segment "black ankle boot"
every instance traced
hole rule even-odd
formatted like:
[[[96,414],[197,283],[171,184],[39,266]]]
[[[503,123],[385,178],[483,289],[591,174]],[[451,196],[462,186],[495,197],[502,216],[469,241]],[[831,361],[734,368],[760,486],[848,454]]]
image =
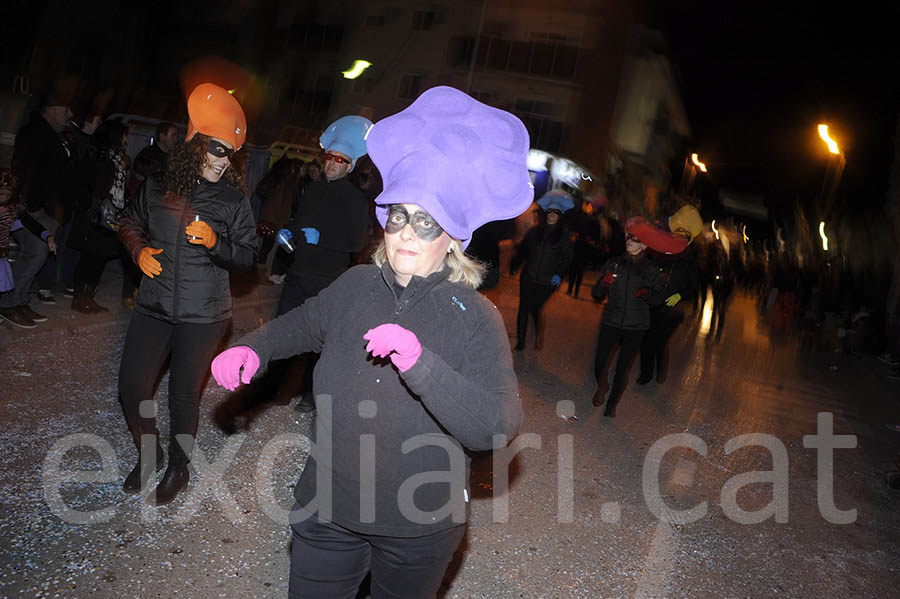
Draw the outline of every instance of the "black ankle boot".
[[[148,502],[152,505],[159,506],[167,504],[174,500],[177,495],[186,488],[190,477],[188,466],[186,462],[182,463],[172,463],[171,461],[161,481],[157,487],[148,497]]]
[[[137,463],[125,479],[122,488],[125,493],[135,493],[140,491],[142,487],[148,483],[154,473],[162,469],[165,464],[165,457],[162,449],[157,442],[156,449],[156,459],[155,464],[147,464],[143,463],[139,452]]]

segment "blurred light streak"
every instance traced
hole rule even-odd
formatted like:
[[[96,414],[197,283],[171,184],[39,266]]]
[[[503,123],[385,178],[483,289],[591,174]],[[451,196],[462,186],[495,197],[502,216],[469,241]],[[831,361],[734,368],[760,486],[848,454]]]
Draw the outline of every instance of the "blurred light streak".
[[[698,154],[696,153],[692,153],[691,158],[692,162],[701,170],[701,172],[707,173],[707,168],[705,164],[699,161]]]
[[[711,290],[707,290],[707,296],[704,304],[699,331],[700,335],[708,335],[710,331],[713,311],[713,305],[714,299]]]
[[[345,71],[342,71],[342,75],[347,79],[354,79],[360,76],[372,63],[368,61],[364,60],[355,60],[351,68]]]
[[[828,125],[824,124],[818,124],[818,130],[819,136],[825,141],[828,146],[829,150],[832,154],[838,154],[840,153],[837,142],[830,138],[828,131]]]
[[[711,227],[715,235],[717,241],[721,239],[720,238],[718,230],[716,227],[716,222],[714,218],[711,222]]]
[[[823,251],[828,251],[828,239],[825,233],[825,222],[821,220],[819,227],[819,232],[822,242]]]
[[[749,238],[746,233],[746,225],[742,225],[742,229],[743,242],[748,244]]]

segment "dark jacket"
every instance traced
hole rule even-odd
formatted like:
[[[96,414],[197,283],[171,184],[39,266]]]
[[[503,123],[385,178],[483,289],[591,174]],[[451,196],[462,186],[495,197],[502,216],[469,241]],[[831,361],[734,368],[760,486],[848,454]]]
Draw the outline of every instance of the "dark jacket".
[[[147,246],[164,250],[155,257],[162,266],[161,274],[153,278],[143,277],[135,310],[141,313],[173,323],[212,323],[230,319],[232,306],[229,277],[229,271],[249,270],[255,263],[258,241],[249,202],[243,194],[222,180],[212,184],[200,178],[189,199],[165,190],[160,175],[150,175],[127,208],[121,222],[119,237],[135,262],[140,251]],[[184,228],[196,217],[210,224],[216,234],[216,243],[211,249],[188,243]]]
[[[27,211],[32,212],[43,210],[49,215],[62,221],[70,214],[74,200],[74,152],[67,139],[56,133],[47,121],[39,114],[35,114],[30,122],[23,127],[16,136],[12,166],[21,181],[20,191]]]
[[[404,537],[425,535],[463,523],[467,511],[469,459],[458,446],[474,450],[492,450],[494,434],[513,436],[522,420],[523,413],[505,327],[497,308],[474,289],[448,281],[448,269],[425,278],[413,277],[405,289],[396,286],[392,269],[386,264],[380,269],[372,264],[353,267],[315,297],[234,343],[249,346],[259,355],[261,364],[306,352],[322,352],[315,369],[314,390],[317,400],[316,446],[331,438],[333,466],[312,452],[294,492],[297,501],[315,511],[346,528],[363,533]],[[415,333],[423,348],[420,358],[403,374],[387,359],[374,359],[366,351],[365,332],[384,323],[395,323]],[[441,516],[412,522],[398,508],[398,493],[416,481],[415,506],[418,510],[439,512]],[[361,478],[361,464],[372,464],[362,475],[365,482],[372,473],[375,513],[370,522],[360,515]],[[424,473],[436,474],[440,482],[424,485]],[[451,455],[457,458],[458,476],[450,477]],[[317,476],[331,479],[332,485],[317,484]],[[446,506],[455,513],[455,520],[440,510]],[[369,449],[361,449],[361,442],[368,439]]]
[[[699,269],[696,256],[692,251],[686,250],[680,254],[671,256],[662,254],[652,253],[647,257],[656,270],[662,286],[659,295],[664,300],[677,293],[681,295],[681,300],[673,307],[669,307],[663,302],[651,308],[669,311],[680,311],[682,305],[686,305],[685,300],[692,299],[697,292],[698,287]]]
[[[307,274],[334,279],[350,267],[353,255],[365,248],[368,236],[368,204],[363,193],[345,177],[329,183],[324,177],[305,188],[293,220],[288,227],[292,233],[296,249],[293,263],[288,275]],[[307,244],[302,229],[307,227],[318,229],[320,236],[316,245]]]
[[[601,324],[628,330],[648,330],[650,326],[650,305],[657,305],[662,299],[663,285],[652,263],[644,257],[634,261],[623,255],[611,258],[605,263],[600,273],[600,278],[591,291],[592,297],[598,301],[608,294],[608,300],[601,319]],[[616,276],[612,285],[607,285],[604,281],[608,272]]]
[[[551,285],[551,280],[555,274],[563,278],[567,273],[573,257],[573,245],[567,231],[562,226],[556,227],[537,226],[529,230],[524,237],[512,259],[510,268],[513,273],[524,263],[524,271],[532,281],[540,284]]]
[[[72,229],[68,239],[67,246],[73,249],[90,254],[111,257],[118,255],[120,251],[120,244],[114,232],[99,225],[100,202],[108,195],[117,174],[116,163],[108,157],[107,153],[97,148],[91,148],[80,162],[78,170],[77,201],[72,222]]]

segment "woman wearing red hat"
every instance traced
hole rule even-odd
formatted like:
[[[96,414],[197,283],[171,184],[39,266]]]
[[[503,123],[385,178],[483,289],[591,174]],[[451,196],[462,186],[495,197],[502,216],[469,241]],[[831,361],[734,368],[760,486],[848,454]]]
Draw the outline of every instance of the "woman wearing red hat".
[[[608,364],[615,346],[621,342],[611,393],[606,401],[604,416],[615,417],[616,407],[624,391],[630,367],[640,348],[643,337],[650,326],[650,302],[660,300],[657,296],[662,290],[662,283],[653,267],[645,257],[648,244],[653,244],[661,233],[641,217],[632,217],[626,223],[625,229],[626,235],[625,254],[608,259],[601,271],[601,278],[592,289],[592,296],[597,302],[608,296],[607,303],[603,311],[597,345],[595,361],[595,371],[598,387],[593,397],[593,406],[602,406],[608,389]]]
[[[198,423],[200,393],[209,364],[231,318],[232,304],[228,272],[253,268],[258,243],[250,203],[241,190],[240,174],[229,168],[233,154],[242,146],[246,137],[246,121],[239,103],[223,89],[211,84],[202,84],[193,91],[188,100],[189,125],[187,142],[172,150],[165,172],[148,177],[121,220],[120,239],[144,275],[127,335],[119,373],[119,389],[125,416],[139,454],[137,463],[122,485],[125,492],[138,492],[165,463],[152,406],[153,387],[168,356],[171,364],[169,383],[170,440],[168,467],[162,480],[148,500],[158,506],[170,502],[189,482],[188,468]]]

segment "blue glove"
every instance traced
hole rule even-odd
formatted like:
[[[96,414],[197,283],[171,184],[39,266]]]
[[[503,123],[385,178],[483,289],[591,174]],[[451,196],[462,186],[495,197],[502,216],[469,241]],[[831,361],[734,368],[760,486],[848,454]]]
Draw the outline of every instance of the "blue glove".
[[[305,235],[307,244],[313,245],[317,245],[320,235],[319,231],[317,229],[310,227],[305,227],[300,229]]]
[[[276,235],[276,239],[279,244],[286,252],[291,253],[295,251],[295,248],[292,242],[293,235],[289,229],[284,228],[280,229]]]
[[[551,279],[551,284],[555,287],[559,286],[561,282],[561,277],[558,275],[554,275]]]

